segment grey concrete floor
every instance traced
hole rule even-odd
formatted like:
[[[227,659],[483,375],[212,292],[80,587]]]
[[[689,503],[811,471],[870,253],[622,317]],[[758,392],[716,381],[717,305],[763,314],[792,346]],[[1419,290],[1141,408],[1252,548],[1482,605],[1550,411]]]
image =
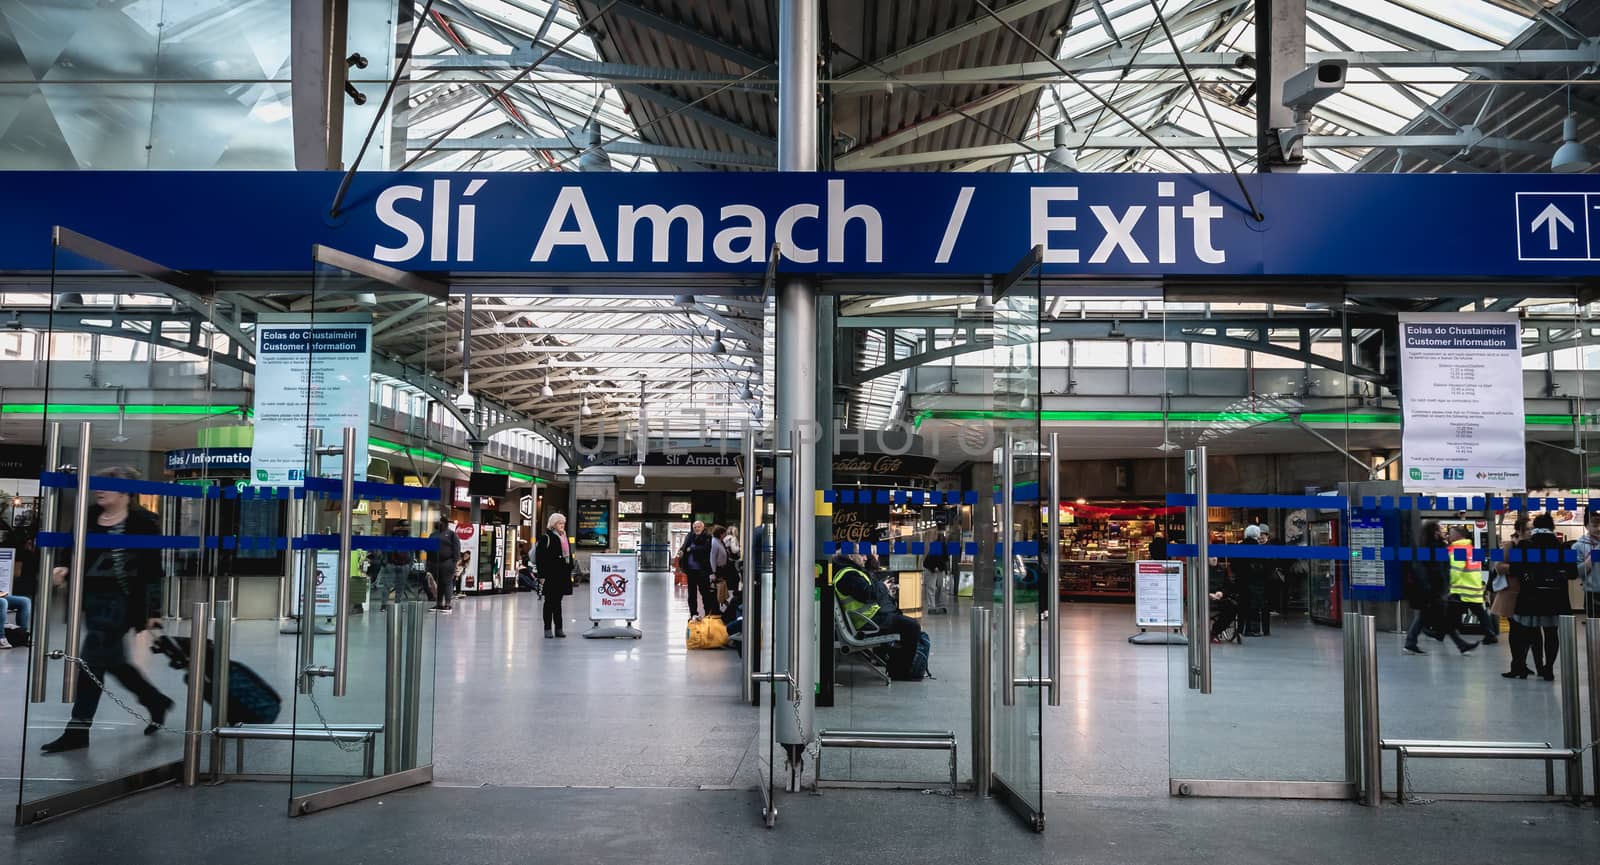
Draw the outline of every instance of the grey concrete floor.
[[[1351,803],[1050,797],[1046,833],[1029,833],[999,802],[882,791],[839,791],[784,797],[775,829],[762,829],[754,792],[674,789],[559,789],[423,787],[292,821],[285,817],[280,785],[231,784],[215,789],[162,789],[104,806],[90,816],[18,830],[0,826],[0,860],[17,865],[71,865],[112,860],[124,865],[227,862],[231,865],[410,865],[414,863],[567,865],[582,862],[651,865],[685,862],[819,864],[873,861],[920,863],[1019,863],[1241,865],[1404,863],[1408,865],[1561,865],[1600,861],[1600,814],[1593,809],[1554,805],[1446,804],[1366,809]]]

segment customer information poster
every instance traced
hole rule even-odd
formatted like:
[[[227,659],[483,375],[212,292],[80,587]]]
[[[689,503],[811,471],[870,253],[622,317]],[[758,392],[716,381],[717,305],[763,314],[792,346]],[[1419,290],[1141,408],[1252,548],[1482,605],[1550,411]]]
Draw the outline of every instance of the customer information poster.
[[[1182,626],[1183,600],[1183,562],[1176,560],[1142,560],[1135,562],[1135,590],[1136,624],[1142,628],[1177,628]]]
[[[636,621],[637,617],[638,583],[637,558],[631,555],[608,555],[594,554],[590,560],[590,587],[591,603],[590,618],[595,621],[616,620]]]
[[[1404,489],[1408,492],[1487,491],[1525,490],[1524,410],[1520,326],[1514,313],[1403,313],[1399,315],[1402,380]]]
[[[371,364],[369,315],[329,314],[295,321],[263,316],[258,328],[254,400],[254,436],[250,464],[250,479],[256,485],[301,486],[309,463],[306,452],[309,428],[320,428],[323,447],[338,447],[345,427],[355,428],[354,464],[358,480],[366,477]],[[324,456],[316,471],[321,477],[340,477],[341,456]]]

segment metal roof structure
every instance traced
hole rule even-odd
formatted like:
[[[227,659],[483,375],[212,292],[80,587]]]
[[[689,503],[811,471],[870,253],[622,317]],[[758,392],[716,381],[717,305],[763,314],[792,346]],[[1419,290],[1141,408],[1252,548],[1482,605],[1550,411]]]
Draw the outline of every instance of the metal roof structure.
[[[825,2],[824,122],[838,170],[1042,170],[1060,126],[1081,171],[1220,171],[1248,169],[1256,153],[1252,57],[1255,41],[1253,0],[941,0],[931,2]],[[776,3],[739,0],[437,0],[423,26],[410,93],[407,143],[423,166],[570,171],[592,144],[584,130],[597,126],[613,168],[624,170],[770,169],[775,163]],[[1345,90],[1318,106],[1309,121],[1306,171],[1389,170],[1398,151],[1416,154],[1415,170],[1431,170],[1460,153],[1478,153],[1461,170],[1538,170],[1560,143],[1562,111],[1551,94],[1570,90],[1582,137],[1600,136],[1600,97],[1595,87],[1600,51],[1600,0],[1307,0],[1307,59],[1342,57],[1352,65]],[[441,137],[487,90],[544,59],[487,110]],[[1548,104],[1536,119],[1523,111],[1529,98]]]

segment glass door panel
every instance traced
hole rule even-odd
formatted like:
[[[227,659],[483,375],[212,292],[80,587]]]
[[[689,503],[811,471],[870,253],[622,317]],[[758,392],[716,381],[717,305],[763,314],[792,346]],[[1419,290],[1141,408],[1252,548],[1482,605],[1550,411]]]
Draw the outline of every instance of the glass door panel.
[[[993,344],[989,369],[997,444],[994,473],[999,492],[995,557],[997,566],[992,673],[993,787],[1036,832],[1044,829],[1042,720],[1049,667],[1045,661],[1046,593],[1059,594],[1044,572],[1054,544],[1043,544],[1042,487],[1045,458],[1041,426],[1040,355],[1041,279],[1036,256],[1011,282],[997,287],[993,299]],[[1045,485],[1053,498],[1054,478]]]
[[[1583,562],[1573,544],[1588,534],[1584,511],[1597,485],[1589,478],[1590,448],[1585,431],[1584,313],[1576,295],[1559,291],[1532,293],[1525,287],[1472,285],[1425,295],[1377,289],[1351,291],[1345,307],[1363,318],[1356,344],[1379,343],[1396,361],[1381,381],[1376,406],[1395,420],[1393,436],[1411,447],[1385,473],[1397,495],[1392,505],[1384,499],[1351,501],[1352,516],[1384,527],[1383,545],[1434,553],[1434,561],[1367,565],[1367,573],[1387,572],[1382,590],[1352,578],[1343,595],[1346,608],[1376,617],[1380,737],[1387,740],[1437,740],[1563,744],[1566,728],[1560,664],[1544,664],[1544,640],[1559,641],[1559,615],[1575,610]],[[1519,796],[1562,795],[1567,788],[1559,766],[1551,779],[1538,761],[1409,760],[1404,779],[1397,778],[1394,754],[1385,749],[1380,779],[1386,796],[1506,794]],[[1554,575],[1551,591],[1521,597],[1522,582]],[[1573,560],[1554,565],[1530,560],[1541,546]],[[1416,343],[1421,328],[1443,329],[1427,346]],[[1438,594],[1421,591],[1418,577],[1425,573]],[[1436,561],[1440,545],[1448,545],[1449,561]],[[1582,629],[1576,630],[1578,655],[1584,652]],[[1353,440],[1360,414],[1351,412]],[[1351,364],[1369,364],[1364,351]]]
[[[32,399],[19,400],[12,389],[7,407],[35,416],[27,443],[39,448],[36,559],[28,562],[29,592],[14,581],[8,606],[34,634],[31,648],[7,653],[7,661],[27,661],[28,685],[23,718],[18,823],[51,818],[179,777],[185,748],[186,656],[190,633],[206,630],[206,620],[192,621],[193,602],[215,600],[217,588],[204,555],[203,505],[215,472],[202,460],[190,471],[171,473],[164,455],[194,449],[211,431],[245,422],[227,367],[241,363],[232,341],[235,329],[214,320],[209,284],[66,229],[56,229],[49,311],[30,333],[42,362]],[[31,612],[17,601],[31,594]]]
[[[1184,561],[1186,640],[1168,648],[1169,776],[1173,795],[1349,798],[1354,791],[1345,756],[1345,660],[1338,624],[1348,557],[1346,498],[1353,482],[1369,480],[1367,460],[1387,447],[1392,432],[1374,416],[1351,425],[1348,415],[1368,405],[1370,381],[1347,372],[1348,324],[1338,297],[1274,295],[1271,304],[1220,294],[1179,294],[1169,290],[1163,302],[1167,410],[1161,414],[1167,504],[1175,510],[1169,556]]]
[[[298,487],[300,536],[295,543],[295,599],[303,621],[297,651],[293,720],[298,734],[292,748],[290,815],[301,815],[431,780],[434,628],[427,588],[430,574],[454,570],[455,563],[439,561],[439,542],[432,537],[445,514],[439,489],[402,486],[368,450],[371,395],[389,390],[449,400],[438,385],[449,350],[460,342],[447,317],[445,286],[331,249],[316,247],[309,309],[262,318],[257,378],[258,405],[272,407],[257,413],[257,436],[272,449],[256,451],[256,482]],[[349,577],[363,568],[374,579],[367,615],[353,616]]]

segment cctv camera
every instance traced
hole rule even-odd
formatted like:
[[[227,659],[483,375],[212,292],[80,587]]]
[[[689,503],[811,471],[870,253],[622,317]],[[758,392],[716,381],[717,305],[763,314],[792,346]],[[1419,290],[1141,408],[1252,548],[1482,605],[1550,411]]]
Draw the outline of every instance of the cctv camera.
[[[1341,91],[1346,85],[1348,61],[1344,59],[1326,59],[1319,61],[1286,80],[1283,86],[1283,104],[1298,111],[1305,112],[1328,97]]]

